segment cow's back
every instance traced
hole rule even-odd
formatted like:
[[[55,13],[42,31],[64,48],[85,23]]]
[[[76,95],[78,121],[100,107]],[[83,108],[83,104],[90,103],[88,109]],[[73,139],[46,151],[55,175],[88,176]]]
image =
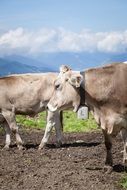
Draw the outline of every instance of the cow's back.
[[[24,74],[14,75],[6,77],[0,78],[0,109],[3,108],[12,109],[12,106],[14,106],[16,110],[22,111],[25,112],[29,111],[28,108],[32,110],[36,108],[40,102],[48,101],[51,96],[53,89],[53,85],[55,78],[56,80],[57,74],[55,73],[48,73],[44,74]]]
[[[127,65],[122,63],[118,63],[120,64],[114,64],[99,68],[87,70],[88,71],[84,72],[85,83],[85,87],[84,87],[89,96],[94,99],[98,102],[103,103],[109,103],[126,104],[127,106]]]

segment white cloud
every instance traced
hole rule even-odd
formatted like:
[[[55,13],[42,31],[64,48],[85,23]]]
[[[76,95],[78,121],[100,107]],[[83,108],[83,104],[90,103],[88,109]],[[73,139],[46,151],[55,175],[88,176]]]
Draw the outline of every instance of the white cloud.
[[[99,42],[98,43],[98,49],[101,51],[116,52],[122,52],[126,50],[127,46],[127,33],[126,31],[122,33],[118,32],[106,33],[104,37],[104,39],[103,39]]]
[[[68,31],[62,28],[55,29],[43,28],[38,31],[29,31],[22,28],[17,28],[17,29],[9,31],[0,35],[0,55],[12,54],[15,53],[28,55],[27,54],[37,55],[43,52],[49,52],[70,51],[77,52],[84,51],[93,52],[91,51],[110,52],[122,52],[126,51],[127,47],[127,31],[119,32],[118,31],[114,32],[96,32],[96,33],[89,30],[82,30],[82,31],[78,33],[70,31]]]

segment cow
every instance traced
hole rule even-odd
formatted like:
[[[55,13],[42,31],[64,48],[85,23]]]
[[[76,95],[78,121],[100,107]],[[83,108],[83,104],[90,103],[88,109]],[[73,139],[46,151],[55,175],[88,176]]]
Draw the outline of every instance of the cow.
[[[21,114],[26,115],[33,116],[47,109],[47,104],[52,95],[53,91],[53,85],[58,75],[57,73],[37,73],[33,74],[22,74],[12,75],[0,78],[0,125],[3,126],[6,132],[5,149],[9,149],[9,148],[11,141],[11,131],[15,134],[17,146],[20,150],[23,148],[23,142],[20,136],[18,131],[18,127],[16,123],[16,114]],[[45,146],[48,141],[52,127],[54,126],[56,131],[56,136],[58,145],[62,143],[62,132],[61,134],[62,125],[61,112],[51,113],[53,112],[47,111],[47,123],[44,135],[39,146],[39,149],[41,149]]]
[[[72,71],[68,66],[64,66],[60,69],[60,73],[54,85],[54,93],[49,102],[48,105],[49,110],[53,112],[60,110],[71,108],[76,112],[81,104],[86,105],[92,113],[97,123],[101,128],[103,132],[106,149],[106,156],[105,167],[107,172],[110,172],[112,170],[113,162],[111,150],[112,148],[112,137],[116,136],[120,131],[122,136],[124,144],[123,158],[123,162],[127,164],[127,64],[123,63],[114,63],[100,67],[88,69],[83,72]]]

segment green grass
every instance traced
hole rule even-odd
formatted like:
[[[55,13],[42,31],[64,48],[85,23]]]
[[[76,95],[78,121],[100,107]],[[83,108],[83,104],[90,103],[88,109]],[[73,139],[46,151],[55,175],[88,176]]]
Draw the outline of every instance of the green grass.
[[[91,115],[90,114],[90,118],[86,120],[77,119],[77,114],[71,111],[65,111],[63,115],[63,118],[64,132],[86,132],[88,131],[97,129],[97,125],[96,125],[95,121]],[[37,114],[39,115],[33,118],[26,116],[18,115],[16,119],[18,124],[28,128],[28,127],[33,128],[40,129],[44,129],[46,125],[46,114],[47,113],[43,112],[39,114]]]
[[[125,189],[127,189],[127,174],[124,174],[124,175],[121,180],[120,183],[121,186]]]
[[[25,116],[21,115],[18,115],[16,118],[16,120],[18,124],[19,125],[29,128],[38,128],[36,129],[44,128],[46,125],[46,112],[43,112],[34,117]]]
[[[77,119],[77,117],[76,113],[75,113],[71,111],[65,111],[64,114],[64,131],[67,132],[87,132],[92,130],[96,130],[98,128],[96,123],[92,116],[90,115],[89,119],[85,120],[79,119]]]

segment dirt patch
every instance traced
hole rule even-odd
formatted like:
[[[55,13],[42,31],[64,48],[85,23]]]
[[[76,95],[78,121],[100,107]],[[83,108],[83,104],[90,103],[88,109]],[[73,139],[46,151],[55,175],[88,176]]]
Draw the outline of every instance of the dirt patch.
[[[49,190],[47,189],[56,190],[118,190],[122,189],[118,183],[120,179],[124,173],[122,163],[122,152],[123,148],[121,140],[119,136],[114,140],[113,145],[113,149],[114,171],[110,174],[105,174],[103,170],[105,155],[105,148],[101,132],[95,133],[96,132],[88,133],[76,133],[64,134],[66,144],[65,144],[60,148],[55,148],[54,141],[55,143],[55,137],[53,133],[47,148],[39,152],[37,149],[43,135],[43,133],[40,129],[39,131],[32,130],[30,131],[21,131],[22,137],[25,143],[26,150],[19,151],[15,145],[14,142],[9,151],[3,151],[1,150],[4,144],[5,137],[3,133],[0,133],[0,190],[6,190],[10,189],[15,190]]]

